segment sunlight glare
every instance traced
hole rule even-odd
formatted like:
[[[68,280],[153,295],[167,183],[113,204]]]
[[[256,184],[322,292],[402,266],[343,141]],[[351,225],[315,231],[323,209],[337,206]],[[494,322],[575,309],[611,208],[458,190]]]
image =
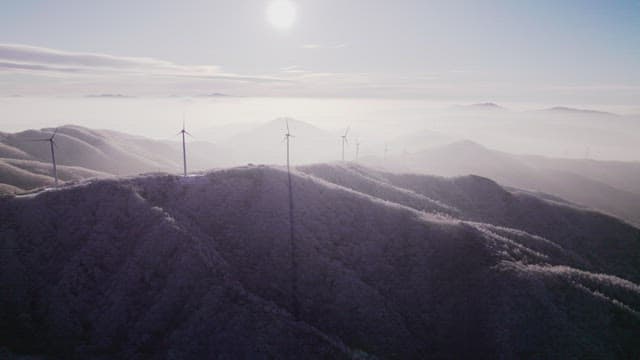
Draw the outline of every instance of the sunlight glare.
[[[267,11],[267,17],[269,22],[275,27],[279,29],[286,29],[290,28],[293,24],[295,20],[296,16],[296,10],[293,2],[289,0],[275,0],[269,4]]]

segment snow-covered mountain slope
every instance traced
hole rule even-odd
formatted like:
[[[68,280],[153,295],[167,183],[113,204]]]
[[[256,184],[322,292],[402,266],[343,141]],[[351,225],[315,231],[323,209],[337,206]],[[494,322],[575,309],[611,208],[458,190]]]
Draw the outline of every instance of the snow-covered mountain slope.
[[[443,213],[455,218],[469,221],[522,230],[530,234],[537,235],[573,252],[575,258],[590,264],[589,271],[616,274],[640,283],[640,257],[627,255],[630,248],[640,247],[637,229],[619,220],[603,214],[556,201],[549,201],[533,195],[515,190],[509,191],[491,180],[474,175],[451,178],[420,175],[386,173],[353,164],[321,164],[301,167],[301,171],[382,199],[399,203],[418,210]],[[399,192],[413,194],[402,199],[395,194]],[[446,208],[433,207],[433,203],[446,205]],[[371,187],[371,183],[382,184]]]
[[[108,130],[98,130],[70,125],[58,127],[56,138],[56,157],[60,179],[64,181],[75,180],[112,175],[130,175],[156,171],[177,172],[182,171],[182,149],[177,137],[174,142],[149,139]],[[50,137],[54,129],[30,130],[14,134],[0,133],[0,182],[21,189],[31,189],[53,183],[50,147],[46,142],[32,141]],[[197,141],[190,143],[187,149],[187,158],[190,170],[200,170],[222,164],[225,156],[220,149],[211,143]]]
[[[8,188],[10,193],[18,192],[22,190],[26,190],[54,184],[54,179],[52,173],[52,165],[38,161],[33,160],[5,159],[0,158],[0,184],[13,184],[14,189]],[[109,174],[80,167],[68,166],[61,165],[57,167],[58,176],[61,181],[71,181],[89,178],[98,178],[109,177]]]
[[[640,249],[640,230],[611,217],[507,191],[489,180],[477,177],[451,179],[387,174],[352,165],[320,165],[300,168],[293,173],[295,255],[298,265],[299,320],[292,318],[292,286],[286,171],[269,166],[234,168],[186,178],[165,175],[116,180],[99,180],[25,196],[0,199],[0,346],[14,353],[32,353],[58,358],[418,358],[635,358],[640,352],[636,339],[640,328],[640,267],[636,255]]]
[[[374,159],[365,159],[366,163],[402,172],[424,173],[443,176],[455,176],[473,174],[489,178],[503,185],[551,194],[575,203],[608,213],[640,226],[640,162],[619,162],[578,159],[557,159],[534,156],[515,155],[490,149],[470,141],[461,141],[381,162]]]

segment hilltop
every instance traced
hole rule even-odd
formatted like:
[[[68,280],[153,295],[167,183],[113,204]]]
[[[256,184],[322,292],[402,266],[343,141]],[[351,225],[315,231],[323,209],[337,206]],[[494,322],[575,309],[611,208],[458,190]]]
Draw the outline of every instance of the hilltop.
[[[178,172],[182,167],[181,145],[177,141],[160,141],[109,130],[96,130],[73,125],[66,125],[58,128],[56,136],[56,156],[59,176],[62,181],[74,181],[89,178],[123,175],[133,175],[148,172]],[[17,133],[0,133],[0,184],[8,185],[7,189],[27,190],[53,184],[53,180],[50,149],[48,143],[33,141],[50,137],[55,129],[47,128],[39,130],[29,130]],[[196,141],[189,144],[188,161],[192,170],[210,168],[222,163],[220,159],[224,157],[220,149],[209,143]],[[212,152],[217,156],[211,157]]]
[[[350,164],[320,164],[296,168],[293,174],[296,254],[299,266],[300,319],[292,318],[288,208],[286,172],[280,167],[252,166],[220,170],[185,178],[168,175],[153,175],[123,179],[95,180],[34,194],[0,199],[0,247],[0,292],[9,296],[0,297],[0,346],[16,354],[31,353],[59,358],[202,358],[211,356],[233,358],[484,358],[563,357],[634,358],[640,353],[634,334],[640,329],[640,259],[631,255],[640,251],[640,230],[609,216],[504,188],[492,181],[478,176],[447,178],[418,175],[396,175]]]

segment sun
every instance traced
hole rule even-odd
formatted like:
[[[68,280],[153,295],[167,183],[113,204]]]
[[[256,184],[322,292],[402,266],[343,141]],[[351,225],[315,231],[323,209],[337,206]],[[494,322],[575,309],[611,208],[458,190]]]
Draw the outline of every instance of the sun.
[[[293,2],[289,0],[274,0],[268,5],[267,12],[267,18],[270,23],[275,27],[279,29],[287,29],[291,27],[295,21],[296,17],[296,10],[295,6]]]

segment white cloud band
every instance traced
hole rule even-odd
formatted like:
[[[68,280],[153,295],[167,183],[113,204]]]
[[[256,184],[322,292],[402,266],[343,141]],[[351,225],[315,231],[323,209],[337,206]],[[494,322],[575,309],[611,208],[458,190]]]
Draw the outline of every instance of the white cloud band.
[[[280,82],[288,80],[265,76],[242,75],[222,72],[218,66],[208,65],[180,65],[167,61],[151,58],[123,57],[104,54],[62,51],[54,49],[17,44],[0,44],[0,71],[41,72],[74,73],[82,74],[101,73],[144,74],[158,76],[171,76],[207,79],[265,82]]]

